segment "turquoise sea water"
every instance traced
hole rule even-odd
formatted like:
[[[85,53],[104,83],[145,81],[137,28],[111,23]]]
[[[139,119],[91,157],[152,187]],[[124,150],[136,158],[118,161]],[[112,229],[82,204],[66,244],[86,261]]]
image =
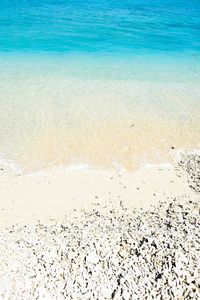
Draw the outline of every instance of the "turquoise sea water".
[[[17,51],[60,52],[84,52],[89,53],[104,52],[113,54],[143,52],[143,53],[152,52],[166,51],[170,53],[175,52],[196,52],[200,51],[200,41],[199,37],[200,25],[199,14],[200,16],[200,4],[199,0],[179,0],[175,1],[171,0],[126,0],[122,1],[106,0],[87,1],[77,0],[5,0],[0,2],[0,51]]]
[[[75,163],[85,161],[95,163],[95,155],[99,165],[110,165],[115,161],[132,164],[139,152],[144,159],[148,152],[157,153],[157,148],[168,148],[172,142],[178,141],[177,147],[198,147],[199,125],[198,121],[200,97],[200,0],[194,0],[127,0],[121,1],[103,0],[90,1],[73,0],[5,0],[0,3],[0,157],[16,162],[23,167],[38,168],[54,164]],[[129,125],[136,122],[136,132],[129,132]],[[130,153],[125,151],[126,147],[137,149]],[[185,141],[180,135],[185,132]]]

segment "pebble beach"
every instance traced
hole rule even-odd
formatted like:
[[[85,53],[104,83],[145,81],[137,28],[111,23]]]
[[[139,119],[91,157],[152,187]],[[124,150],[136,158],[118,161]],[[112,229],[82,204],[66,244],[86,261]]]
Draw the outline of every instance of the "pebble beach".
[[[83,210],[71,219],[67,216],[61,220],[52,219],[47,225],[39,220],[34,224],[25,225],[21,224],[10,226],[1,230],[0,239],[0,254],[1,258],[0,267],[0,299],[30,300],[35,299],[130,299],[200,299],[200,268],[199,253],[200,249],[199,186],[199,165],[200,159],[199,155],[193,154],[191,155],[183,155],[177,166],[177,177],[186,174],[187,180],[194,197],[187,195],[169,199],[160,199],[158,204],[146,209],[127,209],[122,200],[119,208],[104,206],[100,203],[93,204],[90,210]]]
[[[0,2],[0,300],[200,300],[200,63],[200,1],[196,0],[86,0],[5,0]]]

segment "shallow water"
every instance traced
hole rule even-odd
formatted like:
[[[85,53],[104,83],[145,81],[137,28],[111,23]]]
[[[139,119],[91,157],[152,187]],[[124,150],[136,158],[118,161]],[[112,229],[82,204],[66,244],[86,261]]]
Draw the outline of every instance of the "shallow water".
[[[162,0],[152,1],[141,0],[133,1],[72,1],[14,1],[0,2],[0,106],[0,157],[16,164],[28,171],[58,165],[86,163],[96,167],[111,167],[119,164],[131,170],[146,162],[168,161],[170,148],[198,148],[200,144],[200,123],[199,119],[200,107],[200,20],[200,2],[195,0],[189,1],[166,1]]]

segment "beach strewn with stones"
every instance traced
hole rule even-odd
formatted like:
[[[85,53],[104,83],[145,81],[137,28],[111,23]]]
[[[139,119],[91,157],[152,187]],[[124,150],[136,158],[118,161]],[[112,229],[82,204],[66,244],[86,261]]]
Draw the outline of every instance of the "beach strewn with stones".
[[[190,188],[197,192],[200,192],[200,152],[193,153],[189,152],[190,153],[185,152],[187,153],[181,153],[181,158],[179,161],[179,167],[184,170],[188,173],[188,181]]]
[[[0,0],[0,300],[200,300],[200,0]]]
[[[111,209],[100,204],[95,204],[91,210],[82,210],[70,220],[67,216],[63,221],[53,220],[48,225],[41,222],[30,225],[14,225],[1,230],[0,237],[0,299],[24,300],[43,299],[49,300],[76,299],[115,299],[129,300],[140,299],[174,299],[178,300],[189,299],[200,299],[200,218],[199,214],[200,208],[199,201],[190,198],[178,197],[176,198],[165,200],[147,210],[142,209],[132,210],[126,208],[121,200],[120,209]],[[182,161],[178,167],[188,171],[189,184],[195,187],[198,194],[199,157],[194,155]]]

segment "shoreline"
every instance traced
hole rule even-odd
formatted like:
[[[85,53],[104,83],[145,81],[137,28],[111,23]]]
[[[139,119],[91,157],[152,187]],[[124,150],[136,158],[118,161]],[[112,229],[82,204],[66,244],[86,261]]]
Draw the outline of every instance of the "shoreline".
[[[39,220],[42,222],[49,222],[50,219],[63,219],[67,215],[73,215],[74,211],[88,210],[92,209],[93,205],[98,205],[107,206],[109,210],[114,207],[120,209],[121,203],[128,209],[147,209],[154,205],[158,205],[160,201],[169,201],[177,196],[183,198],[198,197],[194,191],[188,184],[188,173],[182,170],[178,165],[182,155],[190,155],[191,151],[184,154],[178,153],[174,154],[174,164],[148,164],[144,166],[139,170],[131,173],[124,170],[88,170],[72,168],[56,168],[49,170],[27,175],[20,174],[13,171],[7,172],[2,169],[0,179],[0,228],[10,226],[17,223],[26,224],[31,224],[35,223]]]

